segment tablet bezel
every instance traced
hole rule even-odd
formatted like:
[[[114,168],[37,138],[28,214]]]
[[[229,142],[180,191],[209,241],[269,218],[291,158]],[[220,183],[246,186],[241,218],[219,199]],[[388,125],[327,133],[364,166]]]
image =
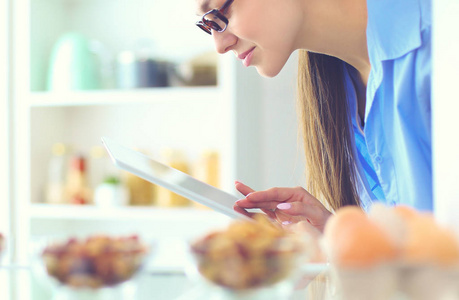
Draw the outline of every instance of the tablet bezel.
[[[187,174],[153,159],[142,153],[121,145],[107,137],[102,137],[102,142],[115,166],[121,169],[129,172],[141,178],[150,182],[161,186],[186,198],[204,205],[231,218],[253,220],[247,216],[235,211],[233,207],[238,198],[235,196],[199,180]]]

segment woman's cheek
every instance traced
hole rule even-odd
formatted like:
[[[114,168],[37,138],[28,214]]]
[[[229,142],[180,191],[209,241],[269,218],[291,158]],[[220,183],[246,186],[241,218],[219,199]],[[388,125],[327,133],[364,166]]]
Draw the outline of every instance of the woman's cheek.
[[[252,42],[253,43],[257,44],[257,42],[256,42],[259,38],[259,34],[260,32],[258,24],[255,21],[249,20],[241,24],[235,22],[235,26],[233,26],[232,30],[235,35],[240,39]]]

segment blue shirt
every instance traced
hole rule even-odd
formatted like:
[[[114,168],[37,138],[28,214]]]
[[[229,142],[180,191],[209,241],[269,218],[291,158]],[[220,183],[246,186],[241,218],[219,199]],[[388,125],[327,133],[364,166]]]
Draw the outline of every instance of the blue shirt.
[[[431,0],[367,0],[368,13],[367,40],[371,67],[366,92],[366,107],[363,130],[358,119],[356,93],[352,80],[353,70],[349,65],[345,69],[345,83],[353,127],[360,185],[359,192],[363,208],[368,209],[374,201],[380,201],[390,205],[404,204],[422,210],[432,211],[433,205],[431,137]]]

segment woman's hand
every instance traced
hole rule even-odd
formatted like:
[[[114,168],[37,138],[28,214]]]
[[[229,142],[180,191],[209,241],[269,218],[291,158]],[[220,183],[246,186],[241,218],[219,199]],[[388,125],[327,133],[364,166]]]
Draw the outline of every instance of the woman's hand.
[[[259,208],[271,218],[276,220],[283,225],[300,222],[301,221],[306,221],[323,233],[325,224],[331,214],[323,205],[323,204],[304,189],[300,187],[290,188],[273,188],[263,191],[255,191],[243,183],[236,181],[235,185],[237,190],[243,194],[245,198],[237,201],[233,209],[248,216],[252,217],[253,213],[248,212],[247,209]]]

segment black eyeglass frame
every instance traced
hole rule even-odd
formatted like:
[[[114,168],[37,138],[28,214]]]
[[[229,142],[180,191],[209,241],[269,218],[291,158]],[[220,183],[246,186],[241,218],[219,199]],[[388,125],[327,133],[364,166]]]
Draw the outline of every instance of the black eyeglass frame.
[[[234,0],[228,0],[218,9],[213,9],[209,11],[203,15],[201,20],[196,22],[196,25],[204,31],[210,35],[212,35],[212,30],[219,32],[223,32],[227,29],[229,21],[224,15],[224,11],[227,10]],[[214,15],[226,24],[225,25],[222,29],[216,22],[209,20],[206,19],[206,16],[210,14]]]

